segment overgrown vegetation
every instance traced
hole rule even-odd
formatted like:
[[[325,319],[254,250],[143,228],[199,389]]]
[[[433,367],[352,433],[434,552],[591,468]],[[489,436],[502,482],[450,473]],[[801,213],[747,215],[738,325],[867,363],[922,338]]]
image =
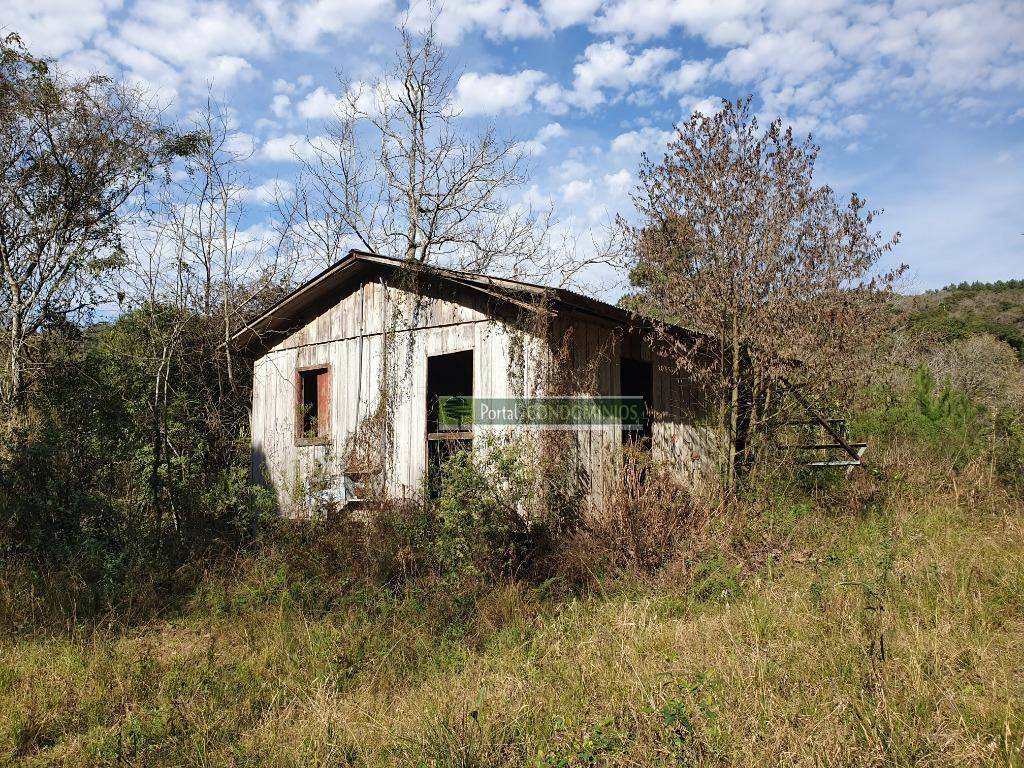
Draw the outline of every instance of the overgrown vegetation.
[[[898,242],[899,233],[887,240],[876,228],[877,212],[855,193],[843,202],[828,185],[816,185],[815,172],[819,149],[808,135],[802,142],[778,118],[762,130],[748,99],[735,102],[724,100],[719,110],[708,116],[696,112],[678,126],[660,161],[644,158],[633,198],[641,221],[636,226],[619,217],[632,265],[633,291],[623,302],[643,315],[672,325],[659,329],[660,342],[678,368],[708,391],[720,435],[721,461],[730,493],[758,463],[780,424],[794,418],[787,408],[794,400],[785,396],[796,382],[806,398],[820,405],[846,408],[865,353],[886,330],[885,309],[905,265],[885,273],[880,263]]]
[[[235,147],[224,114],[210,105],[173,153],[181,164],[125,239],[119,210],[83,236],[97,251],[68,268],[86,270],[26,315],[17,291],[0,299],[18,357],[6,370],[4,442],[0,444],[0,762],[21,765],[325,765],[520,766],[828,764],[841,765],[1021,765],[1024,761],[1024,376],[1012,337],[989,324],[962,322],[946,302],[926,310],[890,302],[894,333],[858,350],[867,387],[848,386],[854,429],[871,443],[871,471],[810,471],[776,448],[745,467],[742,483],[688,485],[638,444],[612,457],[595,504],[586,504],[565,435],[542,435],[538,445],[493,440],[444,462],[438,481],[413,500],[376,499],[372,510],[316,508],[310,521],[278,518],[271,492],[249,484],[246,367],[224,343],[241,321],[289,285],[298,260],[236,239],[241,213]],[[885,250],[856,197],[847,210],[809,183],[816,148],[797,145],[775,125],[734,182],[781,149],[800,184],[796,221],[841,221],[861,239],[820,293],[793,291],[846,312],[844,283],[860,277]],[[86,267],[112,268],[123,268],[118,313],[102,323],[71,310],[97,286]],[[50,75],[9,37],[2,50],[6,88]],[[735,300],[717,360],[742,366],[750,338],[737,328],[746,303]],[[368,467],[389,429],[385,407],[353,448],[353,466]],[[640,270],[648,292],[693,254],[669,251]],[[726,367],[731,408],[767,408],[770,385],[753,395]],[[744,268],[733,251],[709,267],[722,284]],[[406,49],[411,68],[431,77],[442,60]],[[693,122],[676,147],[683,158],[696,132],[727,124]],[[987,288],[969,285],[950,293],[989,306]],[[148,180],[166,145],[132,166]],[[31,280],[46,260],[30,253],[18,273]],[[783,272],[792,266],[793,248],[768,253]],[[415,223],[405,245],[424,253]],[[579,382],[555,382],[553,392],[573,394]],[[75,232],[36,237],[47,247]],[[742,103],[731,115],[749,135]],[[282,253],[295,246],[294,233],[284,232]]]
[[[1020,494],[1020,383],[990,360],[964,369],[958,347],[926,343],[879,358],[875,384],[857,403],[857,429],[871,441],[875,473],[808,475],[796,470],[751,477],[740,499],[725,505],[677,486],[643,455],[624,455],[623,482],[573,530],[529,530],[512,510],[527,504],[538,484],[537,468],[514,443],[493,446],[486,459],[464,454],[447,464],[435,503],[390,505],[366,522],[344,517],[298,523],[265,519],[253,538],[247,523],[260,501],[229,478],[181,487],[182,541],[193,540],[188,559],[135,539],[114,494],[149,466],[148,439],[131,426],[146,397],[124,362],[134,328],[129,319],[59,339],[69,359],[52,370],[86,372],[74,407],[48,408],[44,391],[34,396],[43,462],[36,499],[67,515],[61,539],[75,546],[45,561],[8,549],[0,575],[0,751],[9,762],[30,765],[742,765],[757,763],[1018,765],[1024,757],[1024,600],[1024,507]],[[186,407],[169,409],[177,446],[201,445],[201,425]],[[110,367],[123,377],[117,390],[99,386]],[[978,346],[1000,361],[1007,349],[982,340]]]
[[[0,597],[5,631],[0,658],[0,748],[8,759],[27,765],[636,765],[746,765],[757,763],[1016,765],[1023,757],[1024,508],[976,455],[955,469],[920,452],[918,443],[900,438],[879,445],[886,482],[864,474],[828,488],[805,491],[798,484],[774,485],[752,501],[709,518],[675,543],[669,562],[643,571],[605,560],[597,581],[573,587],[558,575],[532,580],[497,578],[461,568],[456,579],[432,568],[402,569],[421,547],[383,523],[366,540],[344,525],[276,525],[246,550],[165,572],[165,580],[122,587],[162,603],[159,611],[131,616],[123,606],[109,606],[84,623],[87,606],[72,601],[88,587],[5,562]],[[393,565],[385,580],[368,564]],[[406,522],[420,511],[392,512]]]

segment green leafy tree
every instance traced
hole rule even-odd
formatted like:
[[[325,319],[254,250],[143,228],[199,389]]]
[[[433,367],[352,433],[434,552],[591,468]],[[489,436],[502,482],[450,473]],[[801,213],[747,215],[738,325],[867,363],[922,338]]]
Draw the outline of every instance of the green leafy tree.
[[[95,306],[100,278],[120,262],[120,223],[140,191],[152,178],[161,161],[182,150],[181,142],[160,126],[158,113],[148,105],[140,91],[100,75],[77,79],[58,70],[52,62],[32,56],[13,33],[0,42],[0,296],[0,319],[3,325],[6,359],[0,382],[0,408],[15,417],[25,410],[26,368],[34,363],[31,340],[39,330],[67,318],[74,318]]]

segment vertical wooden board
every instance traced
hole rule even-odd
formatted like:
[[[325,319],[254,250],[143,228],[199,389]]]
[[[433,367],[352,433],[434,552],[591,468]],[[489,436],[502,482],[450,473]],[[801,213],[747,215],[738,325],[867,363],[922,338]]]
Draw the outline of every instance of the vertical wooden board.
[[[488,317],[475,308],[476,293],[464,292],[457,297],[447,298],[424,297],[422,303],[417,301],[417,297],[402,289],[392,286],[384,288],[378,280],[356,282],[339,295],[338,301],[276,344],[272,350],[294,348],[354,337],[363,334],[381,333],[391,326],[392,310],[398,309],[399,329],[435,327],[484,320]]]
[[[416,330],[407,334],[412,343],[406,341],[406,352],[402,376],[403,386],[406,395],[403,399],[404,415],[396,424],[396,431],[402,431],[402,425],[411,425],[412,429],[405,430],[401,440],[403,452],[403,483],[407,494],[417,493],[425,467],[426,415],[426,365],[428,350],[436,350],[442,346],[443,339],[431,332]]]
[[[250,433],[251,445],[250,468],[250,481],[259,484],[265,484],[263,468],[265,452],[265,430],[267,394],[266,390],[265,359],[260,359],[254,362],[252,396],[252,407],[250,413]]]
[[[586,375],[586,362],[589,354],[588,329],[584,323],[573,323],[567,327],[567,333],[571,333],[570,347],[572,351],[571,360],[572,392],[567,393],[574,396],[582,396],[586,387],[584,379]],[[592,480],[596,482],[593,452],[592,447],[592,436],[589,430],[581,430],[577,432],[581,454],[586,470],[591,474]]]
[[[586,353],[585,359],[588,367],[587,376],[587,395],[600,395],[603,363],[600,359],[600,351],[601,339],[598,329],[591,323],[585,323]],[[602,488],[605,480],[604,452],[603,448],[604,442],[603,435],[599,429],[590,428],[586,431],[590,441],[591,467],[591,472],[598,489]]]
[[[504,363],[501,346],[501,340],[497,326],[491,323],[480,323],[476,334],[477,343],[474,359],[474,387],[481,397],[504,397],[504,388],[500,384],[504,379]]]
[[[337,401],[337,398],[331,398],[332,375],[329,369],[317,374],[317,407],[319,416],[321,420],[321,426],[317,429],[323,436],[330,436],[333,434],[332,427],[333,422],[331,408],[332,408],[332,400]]]
[[[254,430],[254,440],[259,442],[264,460],[264,481],[276,488],[283,509],[287,509],[290,499],[285,480],[293,458],[292,454],[294,439],[294,411],[295,385],[293,380],[296,356],[294,350],[285,350],[265,356],[258,361],[260,386],[253,396],[261,399],[259,409],[261,416]]]
[[[340,462],[344,459],[349,437],[353,430],[352,420],[355,402],[355,384],[358,371],[353,353],[353,340],[349,339],[332,343],[332,360],[333,364],[332,375],[335,379],[332,389],[335,399],[332,413],[333,421],[332,440],[338,461],[338,470],[342,469]]]

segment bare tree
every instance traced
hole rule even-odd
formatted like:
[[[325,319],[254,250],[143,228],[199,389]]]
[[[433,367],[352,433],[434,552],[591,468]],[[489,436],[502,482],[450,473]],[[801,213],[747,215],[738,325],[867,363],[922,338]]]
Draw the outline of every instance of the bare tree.
[[[190,154],[184,159],[180,180],[164,188],[154,221],[169,228],[173,247],[173,285],[165,285],[160,294],[182,308],[219,322],[228,379],[233,382],[234,377],[229,339],[233,331],[248,318],[252,307],[268,288],[278,283],[288,284],[294,276],[295,264],[283,258],[280,242],[267,233],[246,231],[242,225],[247,213],[248,177],[244,169],[254,150],[232,123],[226,106],[210,97],[194,115],[189,134],[193,139]]]
[[[24,404],[26,367],[31,337],[48,322],[73,316],[95,305],[97,279],[120,261],[120,222],[135,193],[152,178],[157,163],[178,149],[139,92],[102,76],[74,79],[55,69],[51,63],[31,55],[14,34],[0,42],[0,161],[3,176],[0,186],[0,317],[3,321],[7,360],[0,381],[0,404],[9,412],[19,412]]]
[[[151,433],[150,486],[156,526],[159,530],[168,517],[177,530],[176,488],[178,483],[173,467],[188,465],[171,435],[169,412],[183,401],[205,425],[210,448],[228,456],[245,426],[248,403],[247,377],[237,375],[229,341],[231,334],[265,303],[266,296],[292,281],[295,266],[284,259],[276,241],[259,232],[249,233],[244,226],[249,181],[244,166],[252,152],[231,122],[227,108],[210,97],[191,119],[188,154],[180,159],[174,172],[152,197],[144,220],[128,242],[124,309],[145,329],[142,364],[152,378],[148,423]]]
[[[898,234],[888,241],[871,227],[876,216],[856,194],[843,205],[828,186],[814,186],[813,174],[819,148],[809,139],[799,143],[778,119],[761,132],[747,100],[723,103],[721,111],[709,117],[696,114],[680,127],[660,164],[645,157],[634,199],[642,221],[637,226],[621,223],[634,262],[632,307],[654,317],[691,327],[701,333],[685,337],[665,331],[664,337],[680,363],[715,394],[730,484],[751,464],[753,439],[771,427],[781,412],[780,384],[798,377],[812,400],[844,395],[857,350],[870,347],[870,336],[880,331],[885,299],[903,268],[877,274],[878,261],[898,242]]]
[[[544,249],[551,216],[509,203],[508,193],[526,181],[524,154],[518,142],[499,138],[493,126],[474,134],[463,131],[454,101],[454,76],[431,28],[420,35],[401,29],[402,44],[390,72],[371,83],[357,83],[340,76],[342,95],[326,136],[311,140],[308,153],[301,153],[305,180],[282,218],[295,242],[329,264],[353,246],[419,263],[435,263],[475,271],[526,272]]]

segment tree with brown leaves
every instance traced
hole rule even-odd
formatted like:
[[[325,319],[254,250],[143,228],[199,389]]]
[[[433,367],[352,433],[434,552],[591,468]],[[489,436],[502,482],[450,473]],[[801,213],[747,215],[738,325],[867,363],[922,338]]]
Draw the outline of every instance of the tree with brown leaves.
[[[843,204],[829,187],[813,184],[819,148],[809,138],[800,143],[777,119],[762,132],[747,100],[724,102],[721,111],[708,117],[697,112],[679,127],[660,164],[644,158],[634,199],[641,221],[635,225],[619,219],[634,264],[631,277],[635,290],[626,303],[643,314],[700,332],[686,339],[666,329],[661,336],[679,364],[712,393],[723,436],[723,459],[730,489],[754,461],[758,441],[782,415],[782,383],[798,378],[811,400],[841,398],[844,381],[848,386],[857,351],[869,346],[870,336],[880,331],[885,298],[904,267],[879,273],[880,262],[898,241],[898,234],[888,240],[872,227],[876,216],[855,193]]]

